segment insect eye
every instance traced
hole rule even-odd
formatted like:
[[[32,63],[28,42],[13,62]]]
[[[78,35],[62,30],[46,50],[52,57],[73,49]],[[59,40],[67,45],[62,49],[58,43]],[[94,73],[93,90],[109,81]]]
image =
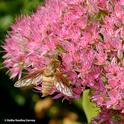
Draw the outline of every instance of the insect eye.
[[[58,60],[60,61],[61,64],[62,62],[62,58],[59,54],[58,56]]]

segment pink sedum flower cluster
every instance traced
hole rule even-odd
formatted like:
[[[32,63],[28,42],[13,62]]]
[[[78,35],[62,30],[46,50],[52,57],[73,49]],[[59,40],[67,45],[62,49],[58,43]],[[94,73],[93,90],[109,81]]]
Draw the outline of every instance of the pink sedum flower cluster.
[[[12,26],[12,30],[7,37],[5,43],[3,47],[7,53],[4,56],[4,63],[11,73],[11,78],[17,77],[21,78],[24,70],[30,73],[40,69],[46,66],[50,62],[52,57],[56,55],[59,48],[63,50],[59,56],[61,59],[61,64],[63,65],[61,69],[63,74],[67,74],[72,83],[72,91],[75,93],[74,98],[79,98],[81,93],[87,87],[91,89],[91,97],[92,101],[96,102],[98,106],[108,108],[106,109],[124,110],[124,0],[47,0],[44,6],[39,7],[33,15],[24,17],[18,19],[16,23]],[[61,96],[62,94],[58,95]]]
[[[102,108],[102,112],[100,112],[99,116],[95,118],[94,119],[92,122],[92,124],[124,124],[124,120],[123,116],[124,118],[124,113],[120,113],[122,112],[118,110],[106,109]]]

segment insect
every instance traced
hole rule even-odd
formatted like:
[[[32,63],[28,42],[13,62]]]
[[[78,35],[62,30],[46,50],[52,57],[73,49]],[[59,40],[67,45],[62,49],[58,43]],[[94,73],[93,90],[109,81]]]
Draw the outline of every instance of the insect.
[[[23,87],[32,85],[37,86],[39,82],[40,84],[42,81],[42,93],[43,95],[41,96],[46,96],[50,93],[52,88],[54,87],[59,91],[65,95],[71,97],[73,96],[72,89],[71,91],[70,83],[66,76],[63,75],[59,68],[60,66],[60,61],[56,59],[52,59],[50,63],[43,69],[37,71],[24,77],[17,81],[14,85],[16,87]]]

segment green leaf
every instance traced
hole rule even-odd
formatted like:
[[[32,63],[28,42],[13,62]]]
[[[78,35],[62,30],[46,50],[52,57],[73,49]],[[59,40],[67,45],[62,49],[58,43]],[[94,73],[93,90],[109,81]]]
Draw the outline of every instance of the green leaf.
[[[82,103],[83,109],[85,113],[87,118],[88,124],[92,122],[90,121],[99,114],[100,110],[100,108],[96,106],[96,104],[90,101],[90,90],[88,90],[90,89],[86,90],[83,92],[83,96]]]
[[[20,95],[16,95],[15,98],[16,103],[20,106],[23,106],[25,104],[26,100],[24,96]]]
[[[11,24],[13,20],[12,16],[9,15],[2,17],[0,19],[0,24],[3,24],[1,25],[0,25],[0,29],[4,30],[8,29],[8,28]]]

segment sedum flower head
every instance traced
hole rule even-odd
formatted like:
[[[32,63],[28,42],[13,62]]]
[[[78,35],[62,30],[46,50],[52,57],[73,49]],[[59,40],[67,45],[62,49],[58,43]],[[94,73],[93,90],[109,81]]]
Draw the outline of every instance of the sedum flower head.
[[[51,0],[47,0],[44,6],[39,7],[35,13],[30,16],[23,17],[17,20],[17,22],[11,26],[12,30],[6,38],[5,43],[3,47],[5,49],[6,53],[3,58],[4,58],[4,64],[9,70],[11,74],[11,79],[16,77],[21,78],[24,71],[28,74],[45,67],[50,63],[51,59],[57,55],[59,57],[57,58],[61,63],[61,72],[66,75],[71,83],[72,87],[72,91],[74,95],[73,98],[79,98],[81,93],[87,87],[91,89],[92,99],[99,106],[111,109],[120,110],[124,108],[124,54],[124,0]],[[41,92],[42,82],[41,84],[35,88]],[[64,94],[60,92],[55,98],[63,96]],[[58,89],[54,89],[55,92]],[[53,94],[52,90],[50,94]],[[69,96],[64,96],[67,98]]]
[[[97,117],[91,122],[94,124],[123,124],[124,122],[124,117],[123,119],[124,113],[120,113],[122,112],[118,110],[111,110],[113,109],[108,110],[103,108],[103,109],[100,113],[98,117]]]

